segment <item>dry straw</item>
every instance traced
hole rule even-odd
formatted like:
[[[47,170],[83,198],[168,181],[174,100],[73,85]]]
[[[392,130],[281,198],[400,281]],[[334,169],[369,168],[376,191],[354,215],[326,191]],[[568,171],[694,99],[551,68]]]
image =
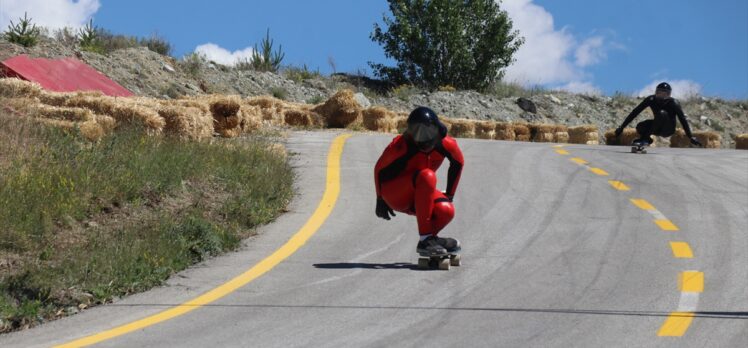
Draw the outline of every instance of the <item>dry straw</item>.
[[[475,123],[475,137],[481,139],[496,139],[496,126],[495,122],[491,121],[480,121]]]
[[[554,132],[555,128],[553,125],[539,124],[533,124],[529,126],[531,133],[533,142],[554,142]]]
[[[739,149],[748,150],[748,134],[739,134],[741,135],[737,135],[735,140],[736,142],[736,149]]]
[[[714,132],[706,131],[696,131],[698,132],[693,132],[693,136],[706,148],[721,148],[721,137],[718,133]],[[686,148],[691,146],[690,139],[686,135],[684,130],[679,128],[673,135],[670,140],[670,147],[679,148]]]
[[[515,140],[518,141],[526,141],[526,142],[531,140],[531,131],[530,126],[524,123],[517,123],[513,125],[515,136]]]
[[[569,142],[575,144],[580,144],[597,145],[599,142],[599,135],[597,126],[593,125],[580,125],[582,126],[571,127],[568,129],[569,137]]]
[[[0,97],[11,98],[23,97],[28,98],[37,98],[44,92],[39,84],[22,80],[15,78],[0,78]]]
[[[323,116],[328,126],[334,128],[344,128],[352,125],[356,123],[360,120],[362,113],[361,107],[355,99],[353,91],[347,89],[339,91],[324,103],[314,108],[313,111]]]
[[[639,138],[639,136],[636,130],[632,128],[625,128],[619,138],[615,136],[615,129],[611,129],[606,131],[605,135],[606,145],[618,145],[627,146],[631,145],[633,141]]]
[[[555,125],[554,128],[553,133],[554,131],[554,137],[553,142],[558,143],[568,143],[570,137],[568,131],[568,127],[563,125]]]
[[[476,129],[475,124],[472,120],[460,119],[450,119],[451,127],[449,130],[449,134],[454,137],[465,138],[474,138],[476,135]]]
[[[510,123],[497,123],[495,127],[495,139],[497,140],[514,141],[516,138],[514,127],[514,125]]]
[[[363,126],[368,130],[388,133],[397,131],[397,122],[395,119],[395,113],[383,107],[372,107],[367,109],[363,110],[362,115]]]

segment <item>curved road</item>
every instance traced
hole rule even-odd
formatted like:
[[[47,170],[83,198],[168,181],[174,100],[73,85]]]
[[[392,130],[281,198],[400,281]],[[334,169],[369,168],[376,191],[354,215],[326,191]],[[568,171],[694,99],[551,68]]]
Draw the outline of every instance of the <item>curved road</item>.
[[[632,155],[623,147],[568,145],[558,149],[546,144],[458,139],[467,161],[456,199],[457,217],[443,234],[463,241],[463,266],[446,272],[415,270],[415,218],[399,215],[388,223],[374,216],[373,164],[392,136],[356,135],[346,141],[341,161],[340,194],[332,213],[306,244],[267,273],[214,302],[174,318],[96,343],[101,347],[213,347],[236,346],[282,347],[432,346],[471,347],[522,346],[545,347],[663,347],[746,346],[748,342],[748,151],[654,148],[646,155]],[[0,336],[1,347],[47,346],[65,343],[152,315],[189,300],[233,278],[270,255],[301,228],[319,203],[325,189],[326,159],[336,132],[299,132],[288,141],[299,173],[299,194],[288,213],[246,243],[240,252],[217,258],[174,276],[165,286],[26,331]],[[444,185],[446,168],[442,168],[440,187]]]

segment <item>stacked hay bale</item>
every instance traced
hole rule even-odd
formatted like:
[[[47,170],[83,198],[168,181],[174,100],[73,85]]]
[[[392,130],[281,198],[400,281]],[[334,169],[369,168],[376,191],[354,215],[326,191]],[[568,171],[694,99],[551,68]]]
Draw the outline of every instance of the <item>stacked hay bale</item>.
[[[514,125],[510,123],[496,123],[495,128],[495,139],[497,140],[514,141],[516,138],[515,132]]]
[[[86,108],[91,110],[97,114],[108,115],[114,118],[118,124],[132,124],[144,127],[146,131],[152,134],[158,134],[162,132],[166,122],[158,113],[156,110],[132,102],[125,98],[117,98],[105,96],[101,97],[96,97],[83,94],[73,96],[64,103],[65,107]]]
[[[353,91],[347,89],[339,91],[324,103],[315,107],[312,111],[322,115],[328,127],[335,128],[345,128],[360,122],[362,113],[362,108],[354,97]]]
[[[164,118],[165,122],[164,133],[188,139],[196,140],[211,137],[214,131],[213,118],[210,114],[201,108],[189,106],[171,105],[160,106],[158,110],[159,115]]]
[[[214,131],[224,137],[231,138],[239,136],[242,132],[240,125],[240,120],[238,115],[241,105],[240,106],[241,99],[237,96],[212,96],[209,103],[211,113],[213,117],[213,125]]]
[[[37,98],[43,93],[43,89],[39,84],[21,80],[16,78],[2,78],[0,81],[0,97],[11,98]]]
[[[555,125],[554,128],[553,132],[554,136],[553,142],[558,143],[567,143],[569,142],[569,138],[568,127],[564,125]]]
[[[261,118],[265,123],[273,125],[281,125],[284,121],[284,116],[283,112],[285,103],[281,100],[270,96],[260,96],[246,99],[244,102],[245,105],[255,106],[260,109]]]
[[[698,132],[693,132],[693,136],[706,148],[721,148],[721,137],[718,133],[714,132],[704,131],[696,131]],[[686,135],[684,130],[679,128],[676,131],[670,139],[670,147],[677,148],[686,148],[691,146],[690,139]]]
[[[541,124],[532,124],[529,126],[531,133],[532,137],[531,138],[533,142],[554,142],[554,136],[555,126],[551,125]]]
[[[573,144],[580,144],[595,145],[599,144],[599,135],[597,126],[593,125],[584,125],[580,126],[572,127],[568,129],[569,137],[569,142]]]
[[[467,138],[474,138],[476,135],[476,129],[475,124],[472,120],[460,119],[449,119],[449,122],[451,125],[448,132],[452,137]]]
[[[736,149],[739,149],[748,150],[748,132],[747,134],[743,134],[737,135],[735,140],[736,142]]]
[[[383,107],[372,107],[367,109],[363,110],[362,114],[363,124],[366,129],[373,131],[389,133],[397,131],[397,121],[394,113]]]
[[[615,137],[615,129],[609,129],[605,134],[606,145],[618,145],[627,146],[631,145],[633,141],[639,137],[637,131],[633,128],[625,128],[622,133],[620,137]]]
[[[245,103],[241,107],[239,112],[240,122],[240,128],[246,133],[252,132],[257,130],[261,128],[263,123],[262,112],[261,108],[257,106],[250,105]]]
[[[283,111],[284,119],[285,124],[295,127],[309,128],[319,126],[321,122],[319,115],[306,108],[294,108],[292,109],[287,109]]]
[[[496,126],[495,122],[491,121],[480,121],[475,123],[475,137],[481,139],[495,139],[496,135]]]
[[[396,132],[401,134],[405,132],[407,128],[407,121],[408,115],[404,113],[397,113],[393,120],[396,126]],[[441,119],[442,123],[444,123],[444,119]]]
[[[528,124],[522,123],[517,123],[513,125],[515,136],[515,140],[518,141],[524,141],[526,142],[531,140],[531,130]]]

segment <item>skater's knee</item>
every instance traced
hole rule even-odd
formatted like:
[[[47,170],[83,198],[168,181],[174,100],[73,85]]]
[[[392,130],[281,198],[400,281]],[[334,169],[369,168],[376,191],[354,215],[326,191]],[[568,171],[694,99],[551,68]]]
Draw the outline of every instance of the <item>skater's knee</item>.
[[[451,202],[447,201],[436,201],[434,207],[434,214],[437,218],[441,220],[450,221],[454,217],[455,211],[454,206]]]
[[[437,180],[436,175],[433,170],[429,169],[424,169],[414,174],[414,186],[419,186],[424,185],[428,187],[432,187],[435,188]]]

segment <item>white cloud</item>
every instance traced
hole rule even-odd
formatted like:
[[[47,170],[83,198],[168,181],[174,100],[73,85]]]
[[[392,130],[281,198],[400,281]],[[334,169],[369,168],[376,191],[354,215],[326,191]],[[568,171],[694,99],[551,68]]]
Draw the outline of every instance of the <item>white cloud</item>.
[[[604,38],[600,36],[596,36],[588,39],[578,46],[575,53],[576,65],[580,67],[584,67],[596,64],[607,58],[604,43]]]
[[[591,95],[601,95],[602,93],[600,89],[592,83],[588,82],[572,81],[558,88],[558,89],[573,93]]]
[[[554,28],[554,19],[551,13],[531,0],[503,0],[500,5],[502,9],[506,11],[513,22],[513,27],[519,31],[525,42],[516,53],[514,57],[516,61],[506,69],[505,79],[514,82],[527,86],[536,85],[549,85],[559,89],[579,93],[600,94],[600,89],[592,83],[593,77],[585,68],[603,62],[607,57],[607,51],[611,49],[626,49],[621,44],[606,42],[604,35],[598,35],[585,39],[580,44],[578,39],[564,28],[558,29]]]
[[[57,29],[65,27],[71,27],[76,28],[85,25],[98,10],[101,5],[99,0],[80,0],[76,1],[68,0],[0,0],[0,27],[3,31],[9,25],[11,20],[16,23],[26,12],[37,26],[44,27],[51,29]]]
[[[195,52],[204,55],[209,60],[221,64],[229,66],[234,66],[238,61],[251,58],[254,50],[251,46],[244,49],[235,51],[232,52],[213,43],[206,43],[196,47]]]
[[[696,82],[689,80],[675,80],[661,79],[654,81],[643,88],[637,93],[637,96],[642,97],[654,94],[657,85],[662,82],[668,82],[672,88],[672,97],[680,99],[686,99],[700,95],[702,90],[702,86]]]

